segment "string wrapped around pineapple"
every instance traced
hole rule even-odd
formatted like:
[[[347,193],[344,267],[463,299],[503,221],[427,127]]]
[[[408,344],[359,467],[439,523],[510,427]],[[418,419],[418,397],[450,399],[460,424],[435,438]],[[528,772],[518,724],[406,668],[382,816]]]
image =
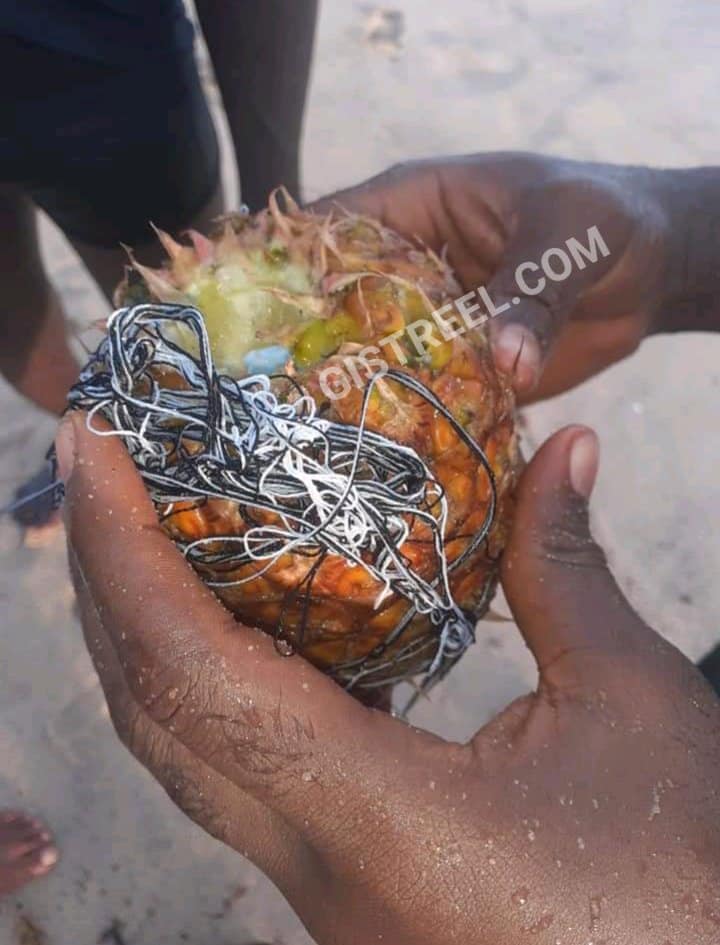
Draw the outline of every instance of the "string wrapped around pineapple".
[[[186,244],[158,231],[169,260],[159,269],[148,269],[133,258],[107,336],[73,393],[71,405],[102,413],[124,438],[154,496],[163,527],[236,617],[275,636],[280,650],[300,653],[349,688],[373,688],[394,680],[421,676],[427,684],[440,677],[472,642],[474,622],[486,612],[497,582],[498,563],[512,520],[514,486],[521,463],[514,426],[512,382],[496,370],[480,318],[464,332],[417,332],[462,293],[444,256],[407,240],[375,220],[338,210],[321,216],[300,208],[280,191],[260,214],[237,213],[221,219],[210,238],[192,231]],[[339,393],[324,382],[347,370],[352,380]],[[380,360],[366,360],[367,350],[383,351]]]
[[[315,402],[291,377],[256,375],[239,380],[216,372],[204,319],[196,309],[177,305],[143,304],[118,310],[109,319],[107,334],[70,394],[70,407],[86,410],[90,428],[99,413],[114,427],[97,433],[122,437],[164,519],[170,521],[179,504],[197,506],[211,499],[237,503],[246,526],[238,533],[207,536],[178,544],[198,571],[217,575],[206,580],[218,593],[258,579],[289,554],[302,555],[312,564],[291,595],[311,599],[313,576],[328,554],[364,568],[379,586],[374,609],[396,594],[410,603],[401,625],[388,635],[387,645],[366,658],[332,670],[348,687],[386,683],[388,678],[382,655],[417,615],[427,616],[433,651],[422,667],[430,679],[456,660],[473,640],[473,623],[453,599],[448,576],[483,543],[493,520],[495,504],[494,475],[481,448],[470,439],[434,395],[418,381],[395,370],[385,375],[416,392],[446,416],[475,453],[487,475],[492,495],[482,527],[454,561],[448,562],[445,546],[448,508],[445,492],[425,462],[411,449],[365,428],[367,405],[377,376],[367,384],[359,425],[351,426],[319,417]],[[434,558],[430,580],[412,566],[402,551],[416,521],[421,521],[428,532]],[[281,618],[275,630],[278,639],[302,650],[305,632],[285,634]],[[419,641],[415,637],[406,652],[401,646],[395,656],[402,672],[403,657],[417,653]],[[182,348],[178,343],[178,327],[184,328]]]

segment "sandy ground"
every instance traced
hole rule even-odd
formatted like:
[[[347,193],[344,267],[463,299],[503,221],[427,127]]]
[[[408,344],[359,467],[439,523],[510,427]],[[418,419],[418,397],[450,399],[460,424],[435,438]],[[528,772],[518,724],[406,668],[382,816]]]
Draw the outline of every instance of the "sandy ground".
[[[409,156],[505,148],[537,149],[579,157],[674,165],[717,163],[720,8],[703,0],[630,3],[619,0],[448,0],[440,4],[403,0],[385,39],[369,41],[367,26],[373,7],[350,0],[325,0],[321,18],[305,145],[305,180],[310,197],[352,182]],[[184,941],[198,945],[307,945],[309,939],[278,892],[252,866],[202,833],[173,808],[159,788],[116,742],[75,618],[61,534],[44,548],[29,548],[9,521],[0,523],[0,807],[21,805],[46,818],[57,833],[64,857],[53,876],[0,905],[0,945],[28,942],[29,921],[48,945],[175,945]],[[593,513],[619,579],[643,615],[694,658],[720,636],[718,505],[720,338],[653,339],[633,358],[574,392],[526,413],[528,449],[566,421],[588,421],[600,431],[605,455]],[[462,738],[534,682],[533,666],[511,622],[481,625],[478,643],[447,684],[414,713],[417,723]],[[54,424],[2,386],[0,502],[37,466]],[[78,326],[102,315],[104,307],[57,233],[43,225],[48,265]]]

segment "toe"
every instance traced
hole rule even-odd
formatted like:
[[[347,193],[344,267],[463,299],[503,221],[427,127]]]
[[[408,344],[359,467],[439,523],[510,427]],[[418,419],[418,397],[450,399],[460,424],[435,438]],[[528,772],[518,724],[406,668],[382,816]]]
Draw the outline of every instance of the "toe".
[[[19,812],[3,812],[0,816],[0,862],[3,858],[3,852],[8,850],[19,844],[35,847],[49,841],[51,837],[46,827],[38,820]]]
[[[52,842],[51,835],[40,821],[18,812],[0,812],[0,896],[7,894],[19,888],[32,879],[45,874],[54,866],[58,859],[58,851]]]
[[[24,864],[29,870],[33,877],[41,876],[47,873],[55,866],[59,859],[59,851],[54,845],[50,843],[32,852],[24,857]]]

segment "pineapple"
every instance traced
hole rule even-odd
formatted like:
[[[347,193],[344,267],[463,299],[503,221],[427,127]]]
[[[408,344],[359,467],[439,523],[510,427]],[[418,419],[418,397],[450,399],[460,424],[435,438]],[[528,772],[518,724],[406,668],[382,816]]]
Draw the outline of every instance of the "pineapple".
[[[448,264],[428,248],[413,244],[373,220],[339,210],[323,217],[300,209],[285,193],[274,193],[267,209],[253,217],[241,214],[224,217],[211,239],[191,230],[187,245],[157,231],[169,258],[161,269],[149,269],[133,259],[117,302],[153,301],[192,304],[203,313],[217,370],[238,378],[254,373],[282,373],[292,376],[316,401],[320,415],[346,424],[359,424],[366,381],[376,368],[362,349],[375,344],[389,367],[419,380],[443,403],[455,420],[484,451],[494,474],[497,505],[487,541],[451,574],[451,593],[462,610],[476,620],[487,608],[495,588],[498,559],[506,541],[513,511],[513,491],[520,464],[514,425],[514,403],[510,380],[495,370],[484,330],[480,327],[448,339],[436,327],[431,344],[418,345],[408,328],[462,293]],[[385,641],[411,607],[405,598],[392,594],[377,602],[383,585],[364,568],[335,553],[326,555],[306,582],[313,560],[287,552],[260,575],[257,562],[234,569],[196,565],[225,604],[239,619],[273,634],[344,684],[371,685],[428,670],[439,642],[426,616],[415,614],[396,640]],[[450,421],[417,393],[385,376],[376,378],[367,404],[366,427],[413,449],[426,462],[447,496],[446,553],[452,563],[482,527],[491,501],[492,483],[479,461]],[[204,537],[241,535],[248,526],[236,502],[210,498],[201,504],[184,502],[158,508],[167,533],[182,545]],[[426,526],[415,520],[402,550],[407,560],[428,581],[438,576]]]

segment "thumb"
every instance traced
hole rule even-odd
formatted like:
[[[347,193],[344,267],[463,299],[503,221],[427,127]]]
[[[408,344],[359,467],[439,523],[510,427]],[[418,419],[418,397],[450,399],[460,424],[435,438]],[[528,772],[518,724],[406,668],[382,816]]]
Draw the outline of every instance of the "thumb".
[[[527,468],[520,484],[515,522],[502,565],[503,586],[516,621],[537,662],[542,681],[563,688],[586,688],[590,683],[608,690],[619,677],[619,667],[633,669],[633,653],[644,659],[649,643],[657,638],[633,610],[614,580],[602,551],[589,532],[588,501],[596,477],[599,456],[597,436],[591,429],[574,425],[560,431],[544,444]]]
[[[492,306],[491,334],[496,362],[501,369],[513,375],[516,389],[522,394],[531,391],[539,379],[544,359],[559,331],[569,318],[584,291],[600,280],[613,266],[617,248],[627,242],[623,215],[605,187],[601,193],[591,182],[553,181],[543,183],[522,194],[522,206],[517,207],[501,266],[487,287]]]

